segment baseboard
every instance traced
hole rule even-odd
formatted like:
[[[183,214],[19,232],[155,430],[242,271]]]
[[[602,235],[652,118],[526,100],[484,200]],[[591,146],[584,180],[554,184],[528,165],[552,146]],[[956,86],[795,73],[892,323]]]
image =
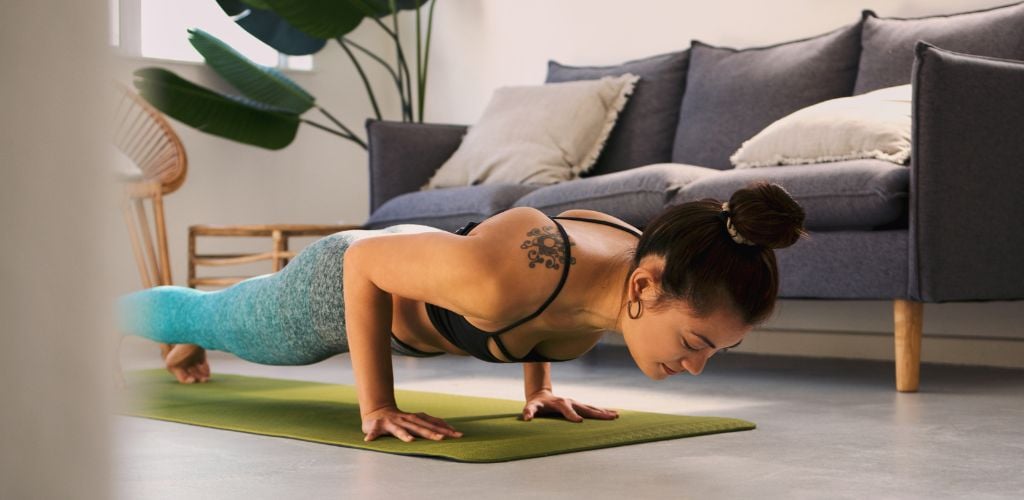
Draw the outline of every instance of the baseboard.
[[[815,357],[880,360],[894,361],[894,342],[892,333],[826,331],[811,331],[768,329],[754,329],[743,341],[741,345],[729,352]],[[936,363],[1024,369],[1024,339],[980,337],[934,336],[925,335],[922,341],[921,362],[926,363]],[[607,335],[603,341],[611,344],[623,345],[622,337],[618,335]]]

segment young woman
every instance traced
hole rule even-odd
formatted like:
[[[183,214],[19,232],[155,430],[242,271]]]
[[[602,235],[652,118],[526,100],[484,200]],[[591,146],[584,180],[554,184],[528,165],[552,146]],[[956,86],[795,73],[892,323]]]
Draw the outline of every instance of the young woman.
[[[458,437],[462,434],[436,416],[401,411],[395,404],[391,353],[415,356],[470,355],[489,362],[523,362],[526,400],[522,418],[553,412],[573,421],[617,418],[617,413],[553,395],[548,363],[575,359],[590,350],[607,331],[621,334],[635,363],[645,375],[657,381],[684,371],[697,376],[714,353],[738,345],[749,331],[771,315],[779,287],[774,249],[791,245],[804,235],[802,208],[777,184],[757,183],[735,192],[726,203],[711,198],[669,207],[646,226],[644,233],[614,217],[590,210],[570,210],[551,218],[535,208],[521,207],[503,211],[478,224],[473,222],[453,234],[426,226],[406,224],[379,230],[344,231],[319,240],[305,249],[279,273],[251,278],[226,289],[210,292],[172,286],[152,288],[121,297],[123,331],[175,346],[165,354],[168,367],[182,383],[205,382],[210,376],[203,349],[223,350],[259,364],[306,365],[346,351],[351,355],[366,441],[388,434],[401,439]]]

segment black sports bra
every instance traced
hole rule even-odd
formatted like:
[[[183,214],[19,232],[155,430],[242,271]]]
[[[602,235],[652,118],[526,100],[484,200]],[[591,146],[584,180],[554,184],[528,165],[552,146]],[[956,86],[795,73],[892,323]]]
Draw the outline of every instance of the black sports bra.
[[[569,360],[550,359],[538,354],[534,348],[525,357],[517,358],[508,351],[501,339],[500,334],[512,329],[538,316],[554,301],[567,279],[571,258],[569,237],[562,226],[555,219],[573,220],[597,223],[615,227],[641,238],[641,233],[621,225],[602,220],[574,217],[551,217],[563,238],[565,255],[564,259],[565,263],[561,279],[555,290],[536,312],[506,327],[494,332],[483,331],[470,324],[464,317],[449,310],[426,302],[425,309],[434,327],[451,343],[475,357],[490,362],[500,363],[505,362],[493,355],[488,348],[488,339],[493,338],[497,347],[507,359],[517,362],[557,362]],[[454,234],[467,235],[479,222],[469,222]]]

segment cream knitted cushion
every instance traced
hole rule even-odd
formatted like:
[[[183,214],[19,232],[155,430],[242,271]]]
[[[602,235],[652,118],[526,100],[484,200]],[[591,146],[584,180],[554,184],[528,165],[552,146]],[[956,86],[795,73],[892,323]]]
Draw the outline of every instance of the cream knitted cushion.
[[[593,166],[639,77],[628,73],[620,76],[533,86],[502,87],[496,90],[477,124],[470,128],[456,151],[421,190],[468,185],[500,183],[529,184],[553,184],[575,178]]]
[[[827,100],[799,110],[774,122],[743,144],[729,159],[737,169],[781,165],[807,164],[871,158],[902,164],[909,159],[911,152],[911,84],[885,88],[857,96]]]

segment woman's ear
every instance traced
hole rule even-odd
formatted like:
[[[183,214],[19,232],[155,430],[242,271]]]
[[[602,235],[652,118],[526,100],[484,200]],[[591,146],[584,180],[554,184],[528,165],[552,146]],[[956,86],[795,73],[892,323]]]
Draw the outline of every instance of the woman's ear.
[[[659,293],[661,278],[663,274],[665,261],[663,256],[648,256],[643,259],[635,271],[630,281],[630,300],[635,300],[639,297],[646,301],[650,301],[655,299]]]

